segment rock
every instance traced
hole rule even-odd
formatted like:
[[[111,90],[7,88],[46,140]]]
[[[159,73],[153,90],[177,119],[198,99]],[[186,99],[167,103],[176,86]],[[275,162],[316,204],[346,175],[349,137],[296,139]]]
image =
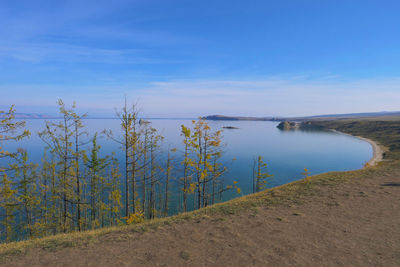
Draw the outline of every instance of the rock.
[[[228,129],[239,129],[239,128],[232,126],[224,126],[221,128]]]
[[[279,123],[277,127],[278,129],[283,130],[295,130],[300,128],[300,123],[286,121],[282,121],[284,122]]]

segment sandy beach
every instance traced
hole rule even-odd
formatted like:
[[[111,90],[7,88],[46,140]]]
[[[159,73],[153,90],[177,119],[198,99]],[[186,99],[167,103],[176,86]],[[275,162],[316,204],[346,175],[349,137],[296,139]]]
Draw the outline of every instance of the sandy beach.
[[[367,165],[371,166],[375,166],[375,165],[383,160],[383,156],[384,150],[379,144],[375,142],[370,139],[358,136],[354,136],[356,137],[367,142],[372,146],[373,150],[373,156],[367,163]]]
[[[374,166],[378,164],[379,162],[383,161],[383,156],[385,148],[374,141],[370,139],[364,137],[358,136],[356,136],[342,132],[332,129],[330,129],[331,131],[336,133],[350,136],[355,137],[359,139],[369,143],[372,146],[373,150],[373,155],[371,159],[365,164],[365,167],[370,166]]]

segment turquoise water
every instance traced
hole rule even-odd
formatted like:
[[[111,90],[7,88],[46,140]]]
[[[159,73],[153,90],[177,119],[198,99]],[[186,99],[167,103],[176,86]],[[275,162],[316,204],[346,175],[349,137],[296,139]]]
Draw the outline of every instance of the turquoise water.
[[[213,130],[218,130],[225,126],[233,126],[240,129],[223,129],[223,140],[225,149],[223,160],[229,169],[225,176],[226,185],[236,180],[244,195],[252,192],[252,159],[259,155],[263,156],[264,160],[268,165],[269,172],[275,176],[269,187],[281,185],[301,178],[305,166],[312,174],[316,174],[331,171],[343,171],[361,168],[372,156],[373,151],[370,145],[366,142],[353,137],[332,132],[316,131],[281,131],[276,128],[278,122],[234,121],[208,121]],[[160,119],[152,119],[152,126],[158,129],[165,138],[163,146],[164,151],[169,147],[181,148],[182,140],[180,133],[180,125],[191,126],[191,120]],[[44,144],[36,133],[43,129],[45,124],[45,120],[27,120],[27,127],[33,133],[30,138],[18,143],[10,143],[6,146],[11,150],[21,147],[27,149],[31,160],[39,163],[43,152]],[[111,129],[117,136],[121,133],[118,119],[86,119],[85,123],[90,133],[99,132],[105,129]],[[124,156],[123,151],[118,144],[102,136],[99,141],[104,155],[116,152],[122,164]],[[175,171],[175,176],[180,177],[179,162],[181,155],[178,150],[176,156],[177,167]],[[225,199],[237,196],[237,194],[227,194]],[[158,159],[163,160],[162,153]]]

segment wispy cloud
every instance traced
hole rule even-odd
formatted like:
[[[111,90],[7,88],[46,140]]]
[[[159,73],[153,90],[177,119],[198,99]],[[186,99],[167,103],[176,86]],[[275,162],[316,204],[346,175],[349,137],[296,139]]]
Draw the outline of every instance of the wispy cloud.
[[[152,108],[149,112],[162,114],[164,109],[178,116],[190,115],[195,116],[207,114],[246,115],[253,116],[266,116],[270,115],[281,116],[289,116],[372,111],[399,110],[400,92],[400,78],[392,78],[350,81],[343,81],[322,77],[316,80],[309,80],[304,78],[286,79],[274,77],[254,81],[244,80],[207,80],[156,82],[141,96],[141,103]]]
[[[2,40],[0,47],[0,60],[12,59],[31,63],[56,62],[60,63],[81,62],[120,64],[155,64],[164,63],[168,61],[157,56],[153,48],[158,47],[196,43],[200,40],[165,30],[149,29],[143,29],[140,24],[141,16],[137,14],[131,14],[137,18],[132,18],[129,23],[118,20],[118,14],[128,7],[133,10],[135,6],[140,6],[140,1],[117,0],[111,6],[109,1],[78,1],[74,0],[56,4],[44,0],[43,7],[39,8],[40,4],[33,4],[28,0],[23,7],[19,5],[0,5],[0,21],[3,26],[0,29],[0,36]]]
[[[323,77],[319,79],[310,80],[306,77],[299,76],[295,78],[282,78],[276,77],[253,80],[225,80],[221,79],[209,80],[175,80],[159,82],[155,81],[143,86],[132,83],[128,83],[116,86],[76,86],[71,89],[80,94],[70,94],[71,86],[0,86],[0,90],[5,93],[1,100],[0,104],[7,105],[13,103],[23,106],[55,106],[56,99],[62,98],[71,103],[75,100],[82,109],[97,114],[112,114],[114,109],[120,106],[125,92],[131,101],[138,101],[146,116],[159,117],[193,117],[210,114],[242,115],[255,116],[290,116],[373,111],[390,111],[399,110],[400,94],[400,81],[399,77],[366,80],[348,81]],[[19,97],[22,93],[25,97],[23,99]]]
[[[36,63],[49,62],[60,62],[64,63],[79,62],[118,64],[151,64],[158,63],[161,61],[143,56],[142,50],[134,49],[106,49],[84,46],[73,45],[65,43],[32,43],[34,44],[13,45],[5,46],[0,44],[0,57],[7,58],[13,58],[22,61]]]

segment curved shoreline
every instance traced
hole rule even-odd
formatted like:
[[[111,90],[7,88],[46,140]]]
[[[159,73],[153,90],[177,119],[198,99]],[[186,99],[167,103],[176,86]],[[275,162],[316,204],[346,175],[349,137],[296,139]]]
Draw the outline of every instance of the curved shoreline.
[[[373,156],[367,163],[367,165],[371,166],[375,166],[376,165],[380,162],[383,161],[383,154],[384,152],[380,145],[379,145],[374,141],[370,139],[364,137],[358,136],[354,136],[362,140],[367,142],[372,146],[373,150]]]
[[[384,148],[375,141],[372,140],[361,136],[357,136],[349,134],[332,129],[329,129],[333,132],[341,134],[350,136],[355,137],[366,142],[367,142],[372,146],[373,150],[373,155],[371,159],[365,164],[364,168],[370,166],[374,166],[378,164],[379,162],[383,161],[383,158]]]

